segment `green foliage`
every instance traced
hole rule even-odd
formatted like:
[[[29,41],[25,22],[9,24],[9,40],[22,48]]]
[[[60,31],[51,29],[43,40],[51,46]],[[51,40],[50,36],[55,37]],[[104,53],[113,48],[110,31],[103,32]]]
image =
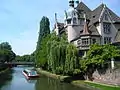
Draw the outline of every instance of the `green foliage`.
[[[47,51],[48,55],[47,53],[48,65],[48,70],[50,70],[55,73],[57,72],[58,73],[62,72],[60,71],[64,69],[65,54],[67,54],[65,52],[66,48],[66,44],[67,44],[66,40],[64,40],[61,36],[61,38],[57,36],[53,33],[52,33],[50,38],[47,44]]]
[[[81,71],[88,74],[92,75],[92,74],[95,70],[100,68],[100,67],[104,69],[106,69],[106,66],[109,60],[111,60],[111,58],[114,58],[120,56],[120,51],[117,49],[118,48],[112,45],[103,45],[93,44],[95,45],[91,45],[91,46],[88,52],[87,51],[87,56],[85,60],[80,60]]]
[[[21,56],[17,55],[15,59],[15,61],[20,62],[34,62],[35,61],[35,57],[34,54],[30,54],[32,55],[25,55]]]
[[[40,28],[38,40],[36,49],[35,54],[35,61],[38,65],[42,67],[46,67],[46,63],[47,61],[46,57],[47,57],[46,49],[46,45],[49,38],[50,31],[50,27],[48,26],[50,26],[49,19],[46,17],[44,15],[40,22]]]
[[[66,54],[65,67],[65,73],[68,73],[73,74],[73,73],[75,69],[75,73],[76,71],[79,67],[78,53],[78,52],[77,48],[73,45],[72,44],[68,44],[66,50]]]
[[[49,25],[50,27],[49,19],[47,17],[43,16],[40,22],[40,27],[38,39],[37,45],[36,49],[38,49],[36,51],[40,49],[42,40],[44,38],[49,34],[50,34],[50,29]]]
[[[44,67],[47,63],[47,43],[50,37],[50,35],[48,35],[44,38],[43,39],[41,43],[41,48],[38,52],[37,58],[38,57],[36,62],[38,62],[36,63],[42,67]]]
[[[47,50],[48,54],[47,52],[48,57],[47,55],[48,63],[48,70],[54,72],[52,73],[63,74],[67,74],[71,75],[80,73],[80,69],[79,68],[80,66],[78,56],[78,49],[73,45],[68,43],[66,37],[66,35],[64,34],[60,37],[57,36],[53,33],[52,33],[50,38],[47,44]]]
[[[14,60],[16,55],[15,54],[12,50],[11,45],[10,46],[8,42],[4,42],[0,44],[0,62],[4,63],[5,62],[9,62],[13,60]]]

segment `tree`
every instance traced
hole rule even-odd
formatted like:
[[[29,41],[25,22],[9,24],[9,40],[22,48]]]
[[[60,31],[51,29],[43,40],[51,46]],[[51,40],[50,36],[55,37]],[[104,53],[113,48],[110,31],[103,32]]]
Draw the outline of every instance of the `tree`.
[[[8,42],[4,42],[0,44],[0,49],[3,49],[12,50],[11,44],[10,46]]]
[[[112,57],[113,58],[120,56],[120,51],[117,49],[118,48],[112,45],[106,44],[107,45],[102,45],[94,44],[93,46],[92,44],[88,52],[87,51],[87,55],[86,60],[81,60],[80,62],[81,66],[81,70],[85,73],[87,74],[89,79],[92,77],[92,73],[97,69],[102,68],[104,68],[105,71],[106,67],[106,64],[107,66],[109,61]]]
[[[4,63],[5,62],[9,62],[13,60],[14,60],[16,55],[15,54],[12,50],[11,45],[10,46],[8,42],[4,42],[0,44],[0,62]]]
[[[78,53],[78,49],[72,44],[68,44],[66,50],[66,54],[65,67],[65,73],[73,75],[73,74],[77,74],[80,73],[80,68],[79,70],[80,66],[79,64],[79,60],[78,56],[79,58]],[[79,72],[76,72],[77,71]]]
[[[43,38],[46,37],[49,33],[50,35],[50,23],[48,18],[44,16],[43,16],[40,22],[40,27],[38,39],[37,45],[36,49],[39,49]]]
[[[36,50],[35,53],[36,51],[35,57],[37,58],[35,58],[37,63],[40,65],[44,66],[44,64],[46,64],[44,60],[46,60],[42,58],[45,57],[46,57],[46,52],[45,54],[46,50],[46,46],[45,46],[47,42],[47,38],[46,38],[50,33],[50,29],[49,25],[50,27],[49,19],[47,17],[43,16],[42,20],[40,22],[40,29],[38,39]]]
[[[65,39],[64,37],[66,36],[60,37],[56,36],[55,33],[51,33],[50,38],[47,44],[47,55],[48,63],[47,61],[48,65],[48,70],[54,72],[52,73],[56,73],[63,74],[65,62],[65,57],[66,59],[65,55],[66,57],[66,47],[68,43]]]

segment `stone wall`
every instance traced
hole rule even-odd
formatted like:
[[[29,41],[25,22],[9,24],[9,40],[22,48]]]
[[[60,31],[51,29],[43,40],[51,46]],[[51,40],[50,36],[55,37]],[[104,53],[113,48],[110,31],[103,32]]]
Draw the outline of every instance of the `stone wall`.
[[[102,71],[97,70],[93,73],[93,78],[95,79],[93,81],[95,81],[95,82],[101,82],[101,83],[105,83],[105,84],[120,85],[120,68],[117,68],[117,69],[111,70],[112,69],[102,70]],[[102,72],[103,71],[103,72]]]

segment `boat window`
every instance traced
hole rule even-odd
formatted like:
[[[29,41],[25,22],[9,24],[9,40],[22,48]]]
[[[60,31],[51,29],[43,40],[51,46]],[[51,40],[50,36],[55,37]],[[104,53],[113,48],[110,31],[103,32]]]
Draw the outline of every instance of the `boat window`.
[[[30,75],[36,75],[37,74],[36,71],[32,71],[31,70]]]

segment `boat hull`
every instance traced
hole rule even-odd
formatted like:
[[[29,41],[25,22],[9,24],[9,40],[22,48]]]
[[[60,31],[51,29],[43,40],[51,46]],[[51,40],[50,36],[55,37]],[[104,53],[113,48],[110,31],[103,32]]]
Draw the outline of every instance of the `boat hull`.
[[[39,77],[38,73],[37,75],[30,75],[26,74],[23,70],[22,72],[23,74],[27,79],[34,78],[38,78]]]

